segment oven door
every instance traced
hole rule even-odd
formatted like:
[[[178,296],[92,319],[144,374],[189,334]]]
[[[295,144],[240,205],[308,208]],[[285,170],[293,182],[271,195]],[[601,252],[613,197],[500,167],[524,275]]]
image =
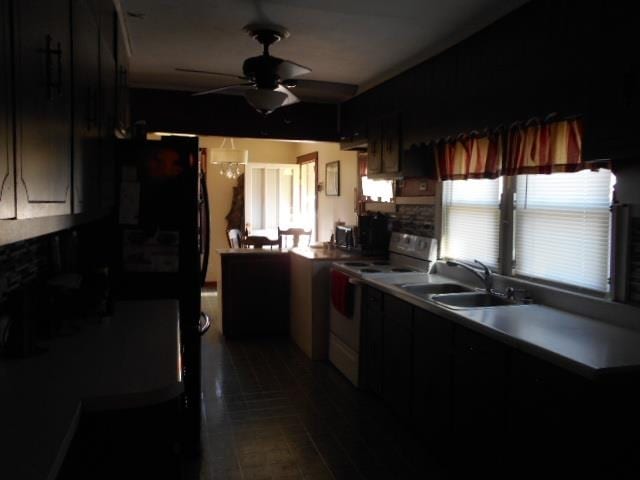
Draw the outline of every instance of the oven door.
[[[352,292],[353,296],[353,312],[351,316],[345,316],[334,307],[333,303],[329,300],[330,317],[329,328],[329,361],[344,374],[354,385],[358,385],[359,348],[360,342],[360,330],[362,295],[362,287],[359,281],[351,276],[350,282],[353,286]]]

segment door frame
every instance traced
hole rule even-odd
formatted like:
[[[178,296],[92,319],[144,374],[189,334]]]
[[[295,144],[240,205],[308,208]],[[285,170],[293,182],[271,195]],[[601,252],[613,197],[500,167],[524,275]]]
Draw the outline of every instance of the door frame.
[[[314,188],[315,197],[314,208],[315,212],[314,217],[314,227],[312,238],[318,239],[318,209],[319,201],[318,196],[318,170],[319,166],[318,157],[318,151],[314,151],[300,156],[295,157],[299,166],[310,163],[315,163]],[[299,180],[301,185],[302,179],[302,168],[299,168],[299,173],[300,177]],[[300,188],[300,197],[299,201],[301,205],[302,192]]]

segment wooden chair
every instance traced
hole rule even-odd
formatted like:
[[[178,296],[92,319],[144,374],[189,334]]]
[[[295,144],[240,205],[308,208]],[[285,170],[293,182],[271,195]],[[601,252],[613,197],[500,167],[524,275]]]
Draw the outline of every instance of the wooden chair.
[[[278,245],[279,245],[279,240],[273,240],[268,238],[264,236],[252,236],[250,235],[242,239],[242,248],[249,248],[251,247],[256,248],[263,248],[266,246],[272,247]]]
[[[285,245],[285,237],[292,236],[292,247],[298,247],[299,245],[300,236],[307,236],[307,245],[311,244],[310,243],[312,229],[296,228],[290,228],[282,230],[283,229],[278,228],[278,234],[279,248],[282,249]]]
[[[240,230],[238,229],[231,229],[227,231],[228,240],[230,248],[241,248],[242,244],[242,234]]]

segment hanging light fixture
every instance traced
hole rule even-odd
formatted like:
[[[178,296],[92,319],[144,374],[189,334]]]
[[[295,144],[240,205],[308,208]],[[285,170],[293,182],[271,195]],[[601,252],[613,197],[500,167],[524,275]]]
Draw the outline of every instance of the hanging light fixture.
[[[236,179],[242,174],[242,170],[240,166],[248,162],[248,150],[244,149],[236,149],[235,147],[233,138],[229,138],[230,142],[230,148],[225,148],[227,139],[225,136],[220,147],[211,149],[211,154],[210,159],[211,164],[219,166],[219,173],[229,179]]]

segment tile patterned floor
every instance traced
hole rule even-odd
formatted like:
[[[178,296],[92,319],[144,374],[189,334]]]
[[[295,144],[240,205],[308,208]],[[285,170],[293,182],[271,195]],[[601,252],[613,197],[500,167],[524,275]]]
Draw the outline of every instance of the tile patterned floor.
[[[203,393],[202,460],[192,466],[186,478],[263,480],[270,479],[360,479],[447,478],[443,470],[424,447],[389,413],[379,400],[356,390],[337,370],[324,362],[312,362],[286,338],[257,339],[229,342],[212,328],[203,338]],[[205,309],[210,311],[212,298],[203,297]]]

